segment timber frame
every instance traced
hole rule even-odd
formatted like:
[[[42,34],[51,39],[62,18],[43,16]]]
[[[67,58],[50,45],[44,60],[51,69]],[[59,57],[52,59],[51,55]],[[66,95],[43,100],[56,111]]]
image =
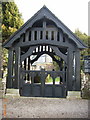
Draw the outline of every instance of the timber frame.
[[[44,54],[47,54],[52,57],[53,60],[57,62],[60,67],[60,71],[62,71],[66,72],[65,76],[62,77],[66,77],[65,83],[66,89],[66,91],[79,91],[81,90],[80,71],[80,50],[86,48],[86,45],[77,37],[72,33],[70,29],[61,22],[46,6],[43,6],[39,11],[22,26],[15,34],[11,36],[9,40],[5,43],[3,45],[4,48],[8,49],[8,75],[6,85],[7,88],[11,88],[20,89],[22,86],[23,88],[23,81],[22,75],[25,73],[32,74],[36,71],[30,71],[30,64],[32,64],[36,61],[37,61],[40,56]],[[32,60],[30,58],[31,55],[36,55],[36,58]],[[60,57],[60,60],[58,60],[54,57],[56,56]],[[42,88],[44,87],[44,83],[42,83]],[[40,74],[44,74],[44,72],[40,72]],[[62,67],[63,63],[64,61],[64,67]],[[53,71],[53,75],[54,73],[56,71]],[[64,74],[61,74],[61,78],[62,76]],[[27,64],[27,60],[28,58],[28,62]]]

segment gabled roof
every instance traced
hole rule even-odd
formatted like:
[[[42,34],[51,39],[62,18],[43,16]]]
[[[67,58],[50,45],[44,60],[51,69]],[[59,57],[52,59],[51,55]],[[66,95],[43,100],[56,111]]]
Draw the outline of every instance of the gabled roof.
[[[8,48],[9,48],[12,43],[19,38],[20,38],[21,34],[25,33],[26,30],[30,27],[32,27],[33,23],[37,21],[38,20],[39,20],[44,17],[46,17],[48,19],[52,20],[56,24],[58,28],[62,29],[63,32],[67,34],[70,39],[71,39],[77,44],[78,48],[82,49],[85,48],[86,48],[86,46],[73,32],[65,25],[64,24],[64,23],[57,18],[46,6],[43,6],[38,12],[27,21],[24,25],[11,36],[8,41],[3,44],[3,47]]]

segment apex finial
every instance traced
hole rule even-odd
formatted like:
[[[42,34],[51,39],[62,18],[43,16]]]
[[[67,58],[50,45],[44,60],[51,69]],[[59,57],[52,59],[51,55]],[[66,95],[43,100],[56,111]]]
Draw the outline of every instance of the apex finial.
[[[46,5],[42,6],[45,8],[46,8]]]

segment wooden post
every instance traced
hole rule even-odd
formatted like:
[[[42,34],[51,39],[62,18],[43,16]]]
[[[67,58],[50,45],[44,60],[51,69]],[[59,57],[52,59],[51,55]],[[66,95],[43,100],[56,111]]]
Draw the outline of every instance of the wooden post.
[[[72,79],[73,65],[73,54],[72,47],[69,47],[68,50],[67,63],[68,66],[67,71],[67,90],[70,91],[72,90]]]
[[[44,95],[45,83],[45,72],[46,71],[42,70],[41,79],[41,94],[42,98]]]
[[[48,39],[51,40],[51,31],[48,31]]]
[[[51,73],[51,75],[53,79],[53,85],[52,92],[52,96],[55,96],[55,77],[56,79],[55,73]]]
[[[63,61],[62,57],[59,64],[60,68],[60,71],[63,71]],[[60,75],[60,82],[64,82],[63,81],[64,77],[63,79]]]
[[[65,63],[64,61],[63,73],[63,80],[62,81],[64,85],[65,83]]]
[[[12,69],[13,65],[12,67],[13,63],[13,51],[11,47],[8,52],[8,75],[6,85],[7,88],[12,88]]]
[[[15,50],[16,54],[15,63],[15,88],[19,88],[20,82],[19,84],[20,80],[20,47],[16,47]]]
[[[34,82],[34,78],[35,76],[34,72],[31,72],[31,94],[33,97],[33,91],[34,85],[33,87]]]
[[[30,55],[28,58],[28,70],[30,70]],[[30,77],[29,73],[27,77],[27,78],[29,82],[30,78],[29,75]]]
[[[43,32],[43,39],[46,39],[46,33],[44,29]]]
[[[54,40],[57,41],[57,31],[54,31]]]
[[[43,21],[43,28],[46,28],[46,21]]]
[[[63,42],[63,33],[60,29],[59,34],[59,41],[62,42]]]
[[[29,31],[30,30],[26,31],[25,36],[25,42],[29,41]]]
[[[40,31],[37,31],[37,40],[40,40]]]
[[[35,38],[34,33],[35,35],[35,31],[31,31],[31,40],[32,42]]]
[[[43,29],[44,27],[43,34],[43,39],[46,39],[46,30],[45,32],[46,26],[46,21],[44,21],[43,24]]]
[[[81,88],[80,73],[80,50],[79,49],[75,51],[75,55],[76,61],[75,59],[76,63],[75,62],[76,66],[76,70],[75,68],[76,77],[76,81],[75,90],[79,91]]]

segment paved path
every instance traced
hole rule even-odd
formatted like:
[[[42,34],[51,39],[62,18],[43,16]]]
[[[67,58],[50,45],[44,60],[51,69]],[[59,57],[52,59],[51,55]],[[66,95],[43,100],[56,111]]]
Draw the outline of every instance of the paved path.
[[[76,99],[71,100],[69,99],[52,98],[38,98],[22,97],[13,97],[9,98],[5,99],[7,100],[2,100],[5,101],[6,107],[6,117],[11,118],[40,118],[87,118],[88,116],[88,100]]]

